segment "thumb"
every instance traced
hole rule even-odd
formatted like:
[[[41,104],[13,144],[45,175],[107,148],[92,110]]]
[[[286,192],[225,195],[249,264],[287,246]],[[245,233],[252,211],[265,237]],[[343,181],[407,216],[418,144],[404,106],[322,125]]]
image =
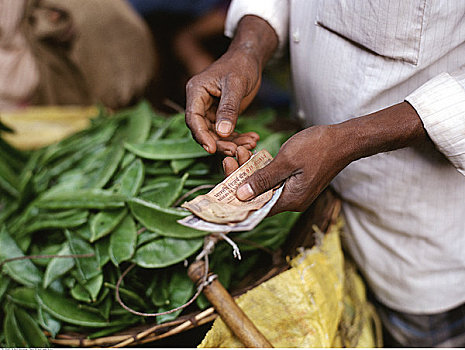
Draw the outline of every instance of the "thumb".
[[[258,170],[248,178],[248,180],[237,189],[236,195],[238,199],[243,201],[251,199],[271,189],[277,185],[288,177],[287,172],[275,159],[263,168]]]
[[[234,130],[240,109],[240,106],[246,92],[245,89],[245,85],[240,78],[233,79],[229,78],[225,83],[220,99],[216,115],[216,131],[219,136],[224,137],[229,137]]]

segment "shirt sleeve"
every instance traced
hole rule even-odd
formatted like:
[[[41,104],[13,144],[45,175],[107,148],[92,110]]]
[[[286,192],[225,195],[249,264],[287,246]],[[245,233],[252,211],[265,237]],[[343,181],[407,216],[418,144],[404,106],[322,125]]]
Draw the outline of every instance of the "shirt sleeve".
[[[248,15],[255,15],[267,21],[277,34],[279,40],[278,49],[276,55],[280,55],[283,51],[288,39],[288,33],[289,13],[288,0],[233,0],[230,5],[227,16],[225,26],[225,35],[231,38],[233,37],[238,24],[242,17]]]
[[[455,73],[443,73],[431,79],[408,96],[405,100],[410,103],[419,115],[428,134],[439,150],[446,156],[459,172],[465,175],[465,72],[457,72]]]

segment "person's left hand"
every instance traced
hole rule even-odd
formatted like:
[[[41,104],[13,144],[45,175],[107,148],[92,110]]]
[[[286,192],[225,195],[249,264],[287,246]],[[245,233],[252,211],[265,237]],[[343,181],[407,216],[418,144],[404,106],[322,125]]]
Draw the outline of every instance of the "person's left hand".
[[[297,133],[284,143],[275,159],[263,168],[257,171],[242,185],[238,189],[236,195],[241,200],[248,200],[268,190],[285,181],[285,185],[280,198],[271,210],[269,216],[285,211],[304,211],[316,198],[337,174],[350,162],[342,147],[338,147],[331,128],[327,126],[315,126]],[[238,148],[237,161],[229,157],[222,162],[226,175],[230,174],[241,165],[250,158],[251,153],[245,149]]]

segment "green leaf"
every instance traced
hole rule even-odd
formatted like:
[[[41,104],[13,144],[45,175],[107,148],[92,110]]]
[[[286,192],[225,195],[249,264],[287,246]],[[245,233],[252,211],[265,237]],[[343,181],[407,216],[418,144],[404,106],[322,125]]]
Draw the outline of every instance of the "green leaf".
[[[3,268],[6,273],[15,281],[26,286],[34,286],[39,284],[42,279],[42,272],[29,260],[20,260],[16,261],[12,261],[5,264]],[[24,257],[24,253],[18,246],[16,243],[8,234],[4,225],[0,230],[0,261],[3,261],[7,259],[19,257]]]
[[[104,158],[104,162],[103,166],[99,168],[91,174],[88,182],[85,187],[88,188],[100,188],[104,187],[113,175],[117,168],[121,160],[124,155],[124,151],[123,145],[118,142],[116,142],[107,149]]]
[[[116,228],[125,216],[126,216],[127,212],[126,208],[121,209],[105,210],[97,213],[90,221],[90,227],[91,233],[90,242],[92,243],[110,233]]]
[[[73,268],[75,264],[74,258],[53,258],[48,264],[45,272],[42,285],[46,288],[55,280],[65,274]],[[71,251],[67,242],[65,242],[62,246],[61,250],[56,255],[72,255]]]
[[[157,204],[162,207],[170,207],[176,200],[180,195],[189,174],[186,173],[182,178],[167,179],[151,186],[151,189],[141,194],[141,198]]]
[[[94,328],[112,326],[111,322],[108,322],[98,315],[92,312],[87,311],[80,308],[78,303],[70,299],[51,291],[42,289],[38,289],[36,296],[42,308],[56,318],[64,322],[85,327],[96,327]]]
[[[137,195],[144,180],[145,170],[143,162],[139,159],[137,159],[128,166],[122,174],[120,178],[115,184],[115,188],[117,193],[128,196],[133,196]]]
[[[126,138],[127,142],[134,143],[138,143],[142,142],[146,140],[148,136],[150,131],[152,114],[151,107],[147,101],[143,101],[137,105],[135,109],[131,115],[128,119],[128,125],[126,131]]]
[[[38,307],[38,321],[41,326],[48,331],[49,331],[53,338],[57,337],[56,336],[59,332],[61,328],[61,322],[56,319],[53,317],[47,312],[42,309],[42,307]]]
[[[35,288],[23,287],[18,287],[9,292],[7,296],[8,299],[18,305],[31,309],[36,309],[38,305],[37,304],[35,297]]]
[[[27,347],[33,347],[37,348],[42,347],[48,347],[49,345],[48,341],[44,334],[41,330],[36,320],[31,317],[28,312],[20,308],[15,308],[14,313],[17,320],[17,323],[27,343]]]
[[[184,304],[192,297],[194,290],[194,284],[190,278],[189,278],[185,269],[177,269],[170,275],[170,279],[168,287],[168,297],[169,303],[162,306],[156,312],[164,312],[175,308],[180,306]],[[176,319],[178,315],[183,311],[179,310],[172,313],[155,317],[158,324]]]
[[[140,157],[147,159],[158,160],[170,160],[177,159],[196,158],[209,156],[210,154],[203,149],[199,144],[189,137],[190,138],[174,139],[167,139],[141,143],[125,143],[126,149]]]
[[[70,249],[73,254],[77,255],[86,254],[94,254],[94,256],[88,257],[78,258],[74,258],[76,265],[77,270],[84,281],[87,281],[99,274],[101,271],[99,262],[96,256],[93,247],[89,243],[74,235],[68,230],[65,230],[65,236],[67,237]]]
[[[110,241],[109,254],[111,259],[113,263],[117,266],[122,262],[131,259],[134,253],[136,247],[137,237],[137,231],[136,226],[132,217],[128,215],[123,220],[114,231],[111,236]]]
[[[135,218],[144,226],[150,230],[166,237],[181,238],[188,238],[201,237],[207,235],[208,232],[196,230],[179,224],[177,221],[189,214],[184,211],[182,211],[166,208],[162,208],[161,206],[138,199],[131,199],[129,202],[130,209]]]
[[[137,249],[135,256],[133,261],[140,266],[146,268],[160,268],[172,265],[184,260],[195,253],[199,249],[202,247],[203,239],[178,239],[167,237],[162,237],[164,238],[157,239]]]
[[[107,190],[91,189],[80,189],[72,191],[65,191],[58,193],[43,193],[35,203],[38,208],[59,209],[85,208],[90,209],[104,209],[124,207],[126,197]]]

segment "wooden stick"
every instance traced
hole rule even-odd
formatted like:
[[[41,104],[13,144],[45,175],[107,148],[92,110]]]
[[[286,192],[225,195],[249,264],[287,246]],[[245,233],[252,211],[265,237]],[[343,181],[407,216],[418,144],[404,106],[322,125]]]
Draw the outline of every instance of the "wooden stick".
[[[204,294],[214,307],[224,322],[237,337],[246,347],[263,348],[273,348],[271,344],[256,327],[244,312],[242,311],[228,292],[216,278],[209,284],[203,287]],[[202,283],[205,275],[205,263],[201,259],[193,263],[189,266],[188,273],[189,277],[197,284]]]

